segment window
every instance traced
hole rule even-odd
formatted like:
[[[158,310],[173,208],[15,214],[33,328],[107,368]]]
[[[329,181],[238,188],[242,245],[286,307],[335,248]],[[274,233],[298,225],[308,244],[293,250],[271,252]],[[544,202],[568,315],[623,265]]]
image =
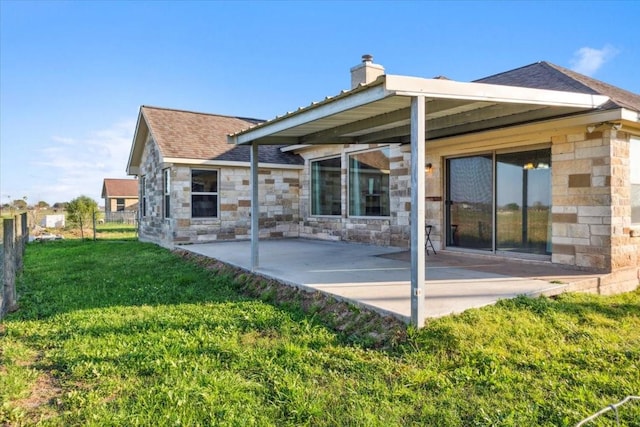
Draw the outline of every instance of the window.
[[[389,156],[391,150],[387,147],[382,149],[357,153],[349,156],[349,215],[354,216],[390,216],[389,183]]]
[[[631,138],[630,143],[630,171],[631,193],[631,223],[640,224],[640,138]]]
[[[125,199],[123,198],[117,198],[116,201],[116,211],[120,212],[125,210]]]
[[[218,171],[212,170],[192,170],[191,189],[192,218],[212,218],[218,216]]]
[[[312,198],[311,205],[311,215],[341,215],[341,161],[340,157],[335,157],[311,162],[311,193]]]
[[[171,218],[170,201],[170,169],[163,169],[163,193],[164,215],[165,218]]]
[[[146,217],[147,213],[147,203],[146,182],[146,177],[142,176],[140,181],[141,193],[141,202],[140,213],[141,217]]]

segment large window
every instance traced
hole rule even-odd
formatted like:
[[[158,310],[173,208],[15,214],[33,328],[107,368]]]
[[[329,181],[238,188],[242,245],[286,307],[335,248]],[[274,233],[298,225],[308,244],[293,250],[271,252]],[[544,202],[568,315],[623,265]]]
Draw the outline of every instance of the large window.
[[[191,191],[192,218],[212,218],[218,216],[218,171],[212,170],[192,170]]]
[[[386,148],[349,155],[349,215],[354,216],[390,216],[389,181],[389,158],[390,150]]]
[[[163,169],[163,193],[164,215],[165,218],[170,218],[171,216],[170,211],[171,213],[170,206],[170,169]]]
[[[631,192],[631,223],[640,224],[640,138],[631,138],[630,145],[630,170]]]
[[[116,211],[120,212],[125,210],[125,199],[123,198],[117,198],[116,201]]]
[[[141,201],[140,216],[142,217],[146,217],[147,215],[147,202],[146,181],[146,177],[142,176],[140,181],[141,191]]]
[[[311,205],[311,211],[312,215],[341,215],[341,161],[340,157],[335,157],[311,162],[311,194],[312,198]]]

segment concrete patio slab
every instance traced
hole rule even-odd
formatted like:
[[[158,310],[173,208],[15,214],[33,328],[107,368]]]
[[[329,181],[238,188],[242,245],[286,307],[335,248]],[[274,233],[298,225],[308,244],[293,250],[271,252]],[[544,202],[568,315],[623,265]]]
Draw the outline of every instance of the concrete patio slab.
[[[294,286],[320,291],[368,308],[409,321],[411,312],[410,303],[410,252],[392,248],[340,242],[300,239],[260,240],[260,264],[254,273]],[[492,304],[502,299],[523,295],[557,294],[571,284],[586,280],[592,280],[597,275],[558,267],[548,262],[514,260],[491,256],[483,256],[447,251],[438,251],[437,255],[431,254],[426,261],[426,291],[425,298],[426,316],[432,318],[462,312],[468,309]],[[251,249],[249,241],[234,241],[180,246],[185,250],[212,258],[227,264],[247,270],[251,269]]]

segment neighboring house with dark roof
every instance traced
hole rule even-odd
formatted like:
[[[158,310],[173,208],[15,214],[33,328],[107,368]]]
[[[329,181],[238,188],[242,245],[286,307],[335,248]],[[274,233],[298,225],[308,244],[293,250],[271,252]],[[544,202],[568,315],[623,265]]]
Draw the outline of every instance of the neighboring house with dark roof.
[[[145,106],[141,106],[127,169],[128,174],[138,176],[140,204],[139,235],[141,240],[154,242],[167,247],[179,244],[248,238],[250,196],[249,173],[250,147],[240,147],[227,144],[226,135],[254,125],[260,120]],[[298,236],[298,212],[299,172],[302,167],[302,159],[297,154],[281,152],[279,146],[270,146],[260,150],[259,157],[260,174],[259,183],[270,193],[264,195],[262,202],[265,207],[264,218],[261,218],[262,235],[266,237]]]
[[[108,215],[115,212],[136,211],[138,210],[138,180],[134,179],[121,179],[105,178],[103,181],[102,193],[101,197],[104,199],[105,213]]]

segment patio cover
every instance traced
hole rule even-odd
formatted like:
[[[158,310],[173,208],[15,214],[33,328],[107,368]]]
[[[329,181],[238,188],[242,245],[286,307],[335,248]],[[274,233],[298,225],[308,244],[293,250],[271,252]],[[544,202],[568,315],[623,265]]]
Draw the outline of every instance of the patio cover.
[[[253,269],[258,267],[259,216],[258,195],[258,146],[268,144],[299,146],[323,144],[411,143],[411,323],[422,328],[425,319],[424,304],[425,255],[424,251],[425,177],[424,173],[426,142],[435,139],[559,118],[595,109],[609,100],[607,96],[516,87],[391,75],[383,75],[370,83],[310,105],[245,130],[229,135],[229,142],[235,144],[248,144],[252,145],[251,170],[252,204],[251,232]]]

